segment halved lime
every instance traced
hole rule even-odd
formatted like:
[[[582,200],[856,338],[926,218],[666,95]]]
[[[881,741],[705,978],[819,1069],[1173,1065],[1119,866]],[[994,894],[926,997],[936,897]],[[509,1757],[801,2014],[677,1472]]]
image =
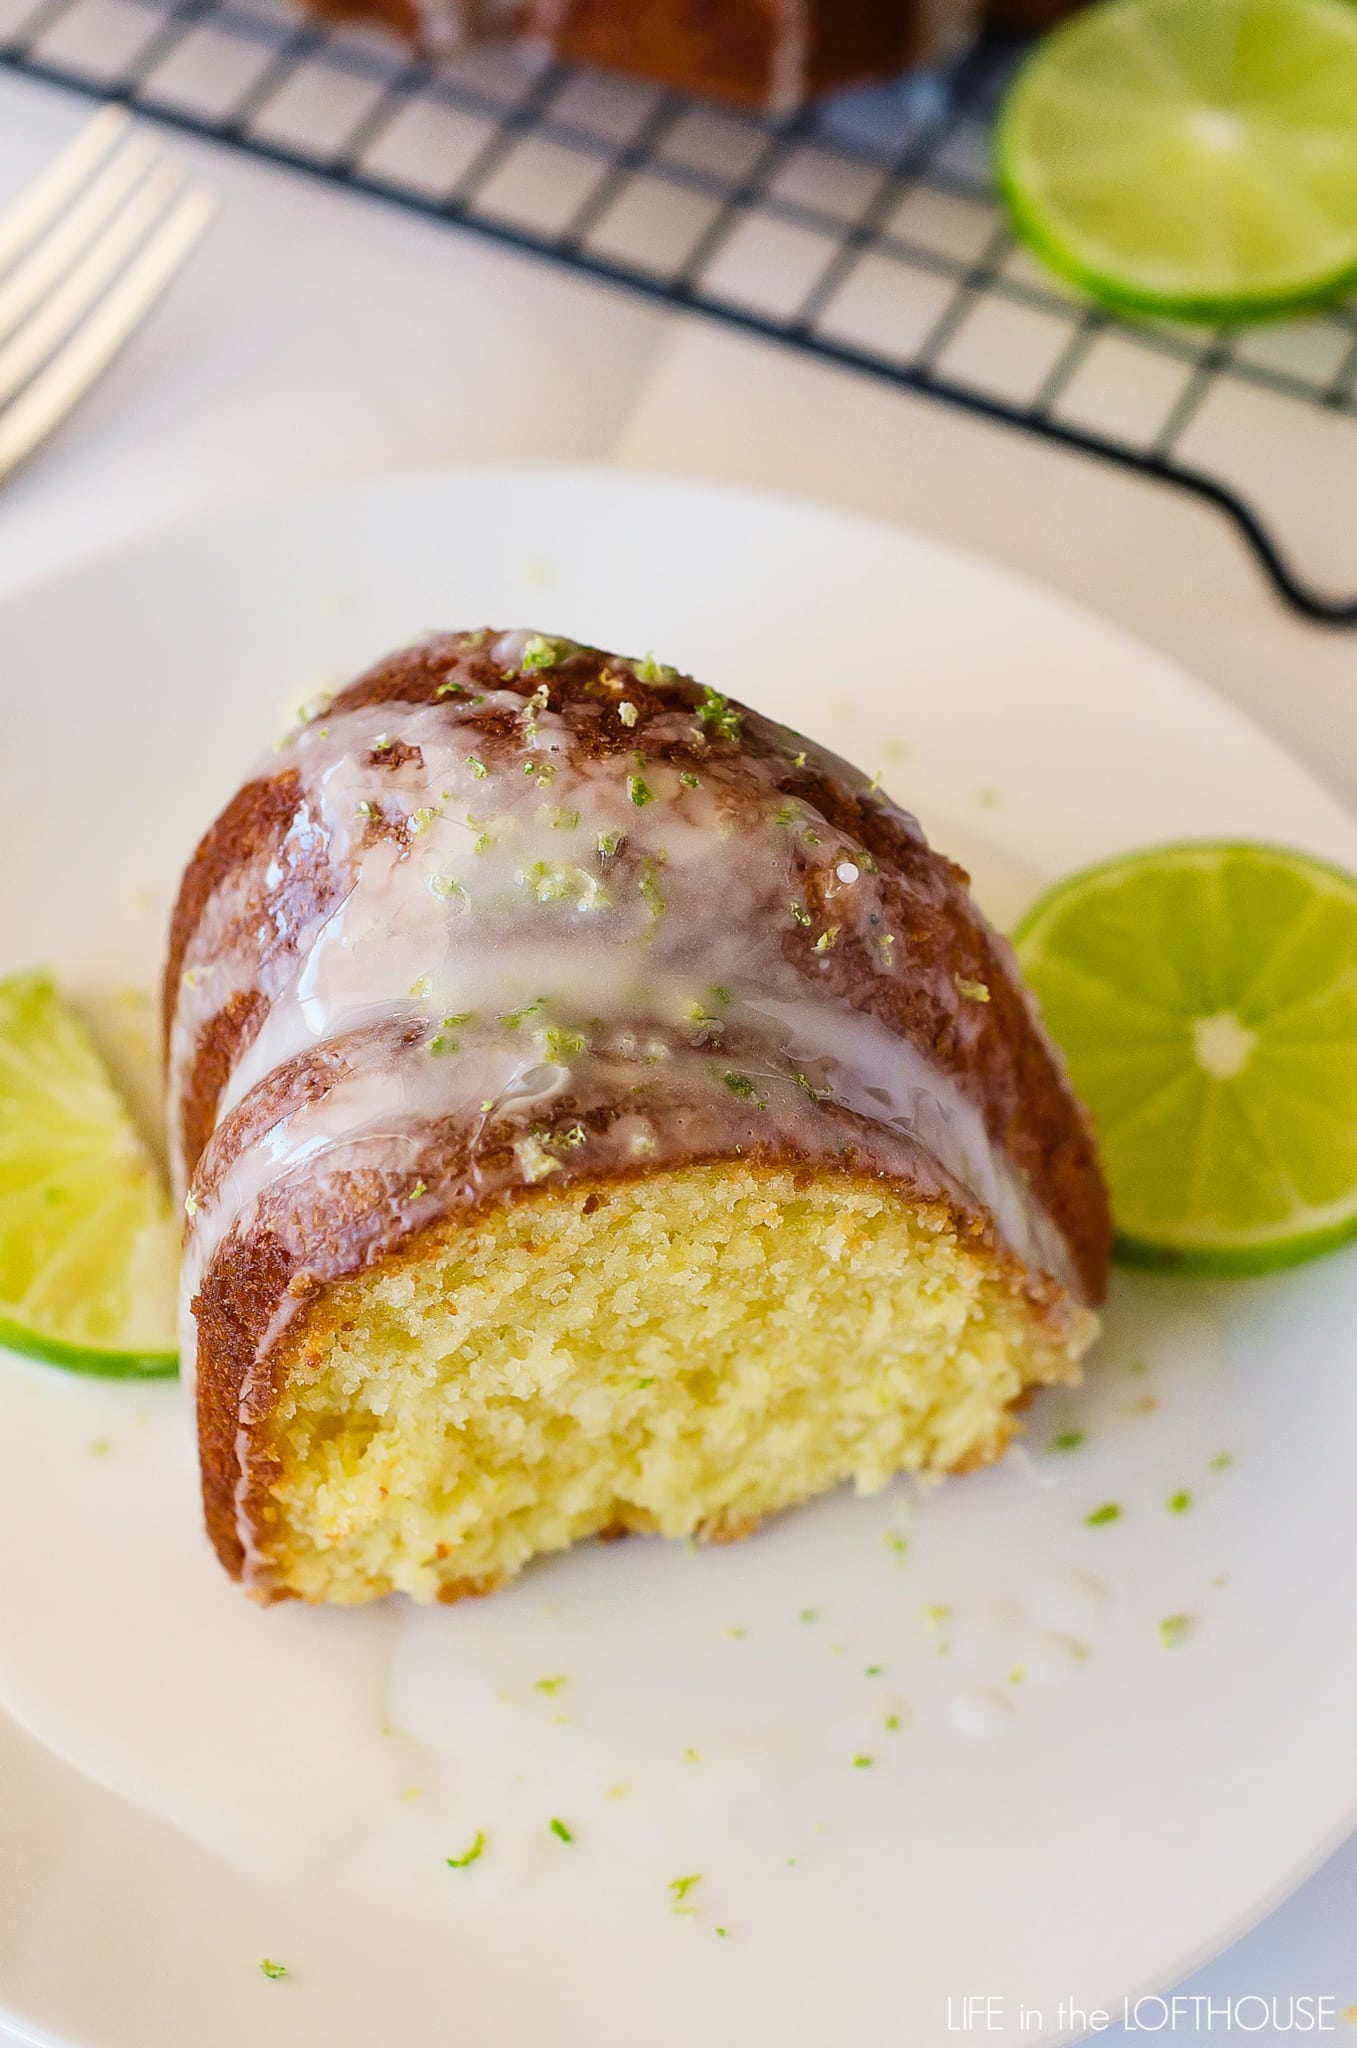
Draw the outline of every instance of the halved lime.
[[[0,982],[0,1344],[78,1371],[114,1376],[172,1374],[177,1366],[174,1326],[179,1229],[160,1176],[84,1027],[61,1000],[47,975],[29,972]]]
[[[1021,66],[1001,111],[995,142],[997,174],[1019,231],[1050,265],[1114,306],[1183,318],[1233,320],[1273,313],[1327,298],[1357,276],[1357,9],[1347,0],[1104,0],[1053,32]]]
[[[1059,883],[1028,912],[1014,937],[1019,959],[1098,1130],[1121,1253],[1131,1261],[1209,1272],[1257,1271],[1298,1262],[1357,1235],[1357,879],[1302,854],[1261,844],[1174,845],[1112,861]]]

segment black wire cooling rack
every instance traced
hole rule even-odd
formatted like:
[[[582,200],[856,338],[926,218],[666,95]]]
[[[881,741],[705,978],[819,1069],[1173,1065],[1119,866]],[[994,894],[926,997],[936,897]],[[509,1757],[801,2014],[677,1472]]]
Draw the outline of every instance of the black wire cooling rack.
[[[1333,586],[1357,572],[1357,558],[1335,560],[1335,537],[1357,539],[1357,308],[1233,332],[1117,319],[1070,294],[1014,242],[995,198],[988,163],[993,109],[1021,50],[1011,41],[985,40],[942,74],[840,96],[781,120],[760,120],[657,89],[553,65],[500,45],[416,58],[380,36],[308,22],[273,0],[0,0],[0,64],[94,95],[119,99],[158,120],[416,210],[1162,480],[1212,503],[1235,521],[1283,598],[1314,621],[1357,624],[1357,600]]]

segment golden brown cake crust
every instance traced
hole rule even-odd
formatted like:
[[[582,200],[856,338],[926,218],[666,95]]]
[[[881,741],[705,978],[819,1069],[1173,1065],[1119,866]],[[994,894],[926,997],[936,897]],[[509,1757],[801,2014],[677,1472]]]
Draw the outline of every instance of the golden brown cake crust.
[[[264,1181],[242,1214],[231,1210],[233,1179],[299,1106],[322,1106],[360,1071],[425,1051],[430,1026],[406,1013],[368,1021],[278,1065],[218,1116],[229,1074],[268,1016],[272,997],[373,850],[399,864],[413,851],[411,799],[424,765],[409,719],[447,716],[489,780],[518,771],[526,717],[550,715],[572,761],[618,780],[641,758],[652,781],[668,771],[720,790],[733,829],[768,830],[767,805],[779,799],[860,848],[905,971],[883,972],[869,926],[837,926],[834,873],[795,847],[788,852],[800,899],[772,939],[783,970],[836,1010],[874,1021],[959,1092],[1066,1253],[1072,1290],[1090,1304],[1102,1297],[1111,1234],[1106,1199],[1090,1131],[1018,977],[1010,950],[971,903],[961,871],[929,848],[914,822],[854,769],[770,720],[711,696],[692,681],[569,644],[549,667],[506,667],[501,644],[488,632],[433,637],[378,664],[337,698],[324,717],[338,731],[348,714],[380,709],[387,724],[361,764],[375,790],[345,860],[326,849],[304,769],[283,749],[274,770],[250,782],[206,835],[186,873],[175,914],[165,988],[176,1169],[193,1211],[227,1208],[198,1278],[197,1396],[206,1521],[221,1558],[239,1576],[242,1526],[267,1521],[269,1474],[241,1454],[278,1393],[272,1377],[281,1327],[326,1286],[413,1246],[429,1227],[535,1194],[522,1169],[522,1127],[487,1125],[461,1107],[412,1121],[397,1156],[342,1162],[318,1195],[305,1162]],[[1000,1252],[991,1225],[958,1186],[930,1180],[926,1149],[881,1157],[871,1117],[810,1087],[804,1148],[769,1117],[769,1140],[738,1096],[716,1109],[666,1081],[663,1062],[646,1084],[647,1157],[626,1166],[614,1141],[631,1103],[619,1103],[606,1071],[583,1068],[533,1128],[549,1155],[551,1191],[721,1158],[895,1180],[909,1197],[943,1200],[955,1222]],[[232,949],[254,969],[205,1012],[197,964]],[[720,1038],[720,1061],[735,1073],[761,1072],[767,1051],[738,1020]],[[678,1047],[679,1027],[648,1026],[662,1054],[667,1029]],[[1054,1300],[1062,1290],[1031,1273],[1028,1284]]]
[[[793,21],[783,0],[666,0],[664,5],[619,6],[616,0],[569,0],[558,14],[557,51],[564,59],[660,80],[677,89],[754,104],[783,103],[852,82],[901,72],[920,52],[924,12],[910,0],[812,0]]]
[[[773,71],[779,26],[777,0],[670,0],[665,7],[619,8],[613,0],[569,0],[560,11],[556,50],[567,60],[665,81],[676,88],[728,98],[763,100]]]
[[[656,81],[676,90],[782,111],[806,97],[859,81],[892,76],[928,52],[925,39],[933,16],[918,0],[525,0],[493,10],[474,1],[462,30],[473,35],[503,35],[507,29],[551,50],[558,59]],[[434,48],[444,42],[449,19],[437,0],[306,0],[312,12],[326,19],[375,21],[405,41]]]
[[[783,113],[804,99],[855,84],[888,79],[949,53],[977,17],[1007,30],[1041,28],[1070,11],[1070,0],[983,0],[980,6],[959,5],[941,15],[932,0],[525,0],[473,1],[458,18],[459,32],[477,38],[516,34],[564,61],[649,79],[668,88]],[[368,20],[431,52],[445,48],[453,11],[446,0],[304,0],[310,11],[328,20]]]

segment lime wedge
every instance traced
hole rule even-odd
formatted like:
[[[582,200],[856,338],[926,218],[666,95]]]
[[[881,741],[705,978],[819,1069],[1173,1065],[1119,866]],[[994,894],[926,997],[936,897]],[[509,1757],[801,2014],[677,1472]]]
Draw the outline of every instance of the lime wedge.
[[[179,1229],[161,1178],[85,1030],[43,974],[31,972],[0,982],[0,1344],[75,1370],[112,1376],[172,1374],[176,1370],[175,1305]]]
[[[1019,959],[1098,1129],[1121,1253],[1130,1261],[1218,1273],[1258,1271],[1298,1262],[1357,1235],[1357,880],[1302,854],[1260,845],[1200,843],[1153,850],[1088,870],[1056,886],[1031,909],[1014,935]]]
[[[1347,0],[1104,0],[1058,29],[1025,61],[1007,95],[996,132],[996,168],[1018,230],[1051,266],[1115,307],[1189,319],[1236,320],[1294,308],[1326,298],[1357,277],[1357,9]]]

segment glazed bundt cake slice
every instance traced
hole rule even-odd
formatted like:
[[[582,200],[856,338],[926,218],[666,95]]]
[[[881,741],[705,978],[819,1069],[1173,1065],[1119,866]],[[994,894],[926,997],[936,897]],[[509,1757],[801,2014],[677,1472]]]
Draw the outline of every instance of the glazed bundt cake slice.
[[[976,28],[980,0],[307,0],[313,12],[335,19],[375,20],[430,53],[446,54],[468,43],[513,39],[560,62],[601,67],[677,89],[783,113],[811,96],[861,81],[894,77],[912,64],[938,61],[968,41]]]
[[[1003,943],[909,817],[855,770],[797,735],[668,669],[523,632],[436,636],[381,663],[290,736],[209,831],[187,869],[173,924],[166,992],[170,1134],[186,1213],[183,1354],[194,1363],[206,1522],[222,1562],[258,1596],[358,1602],[394,1590],[441,1600],[496,1587],[535,1555],[619,1528],[724,1539],[842,1481],[873,1490],[901,1470],[961,1471],[998,1457],[1032,1388],[1076,1379],[1104,1281],[1109,1217],[1090,1132]]]
[[[596,67],[780,116],[813,98],[867,83],[895,79],[913,67],[945,65],[971,44],[982,25],[1006,32],[1041,30],[1068,12],[1076,0],[301,0],[311,12],[330,19],[376,22],[432,57],[449,56],[469,44],[513,42],[558,64]]]

